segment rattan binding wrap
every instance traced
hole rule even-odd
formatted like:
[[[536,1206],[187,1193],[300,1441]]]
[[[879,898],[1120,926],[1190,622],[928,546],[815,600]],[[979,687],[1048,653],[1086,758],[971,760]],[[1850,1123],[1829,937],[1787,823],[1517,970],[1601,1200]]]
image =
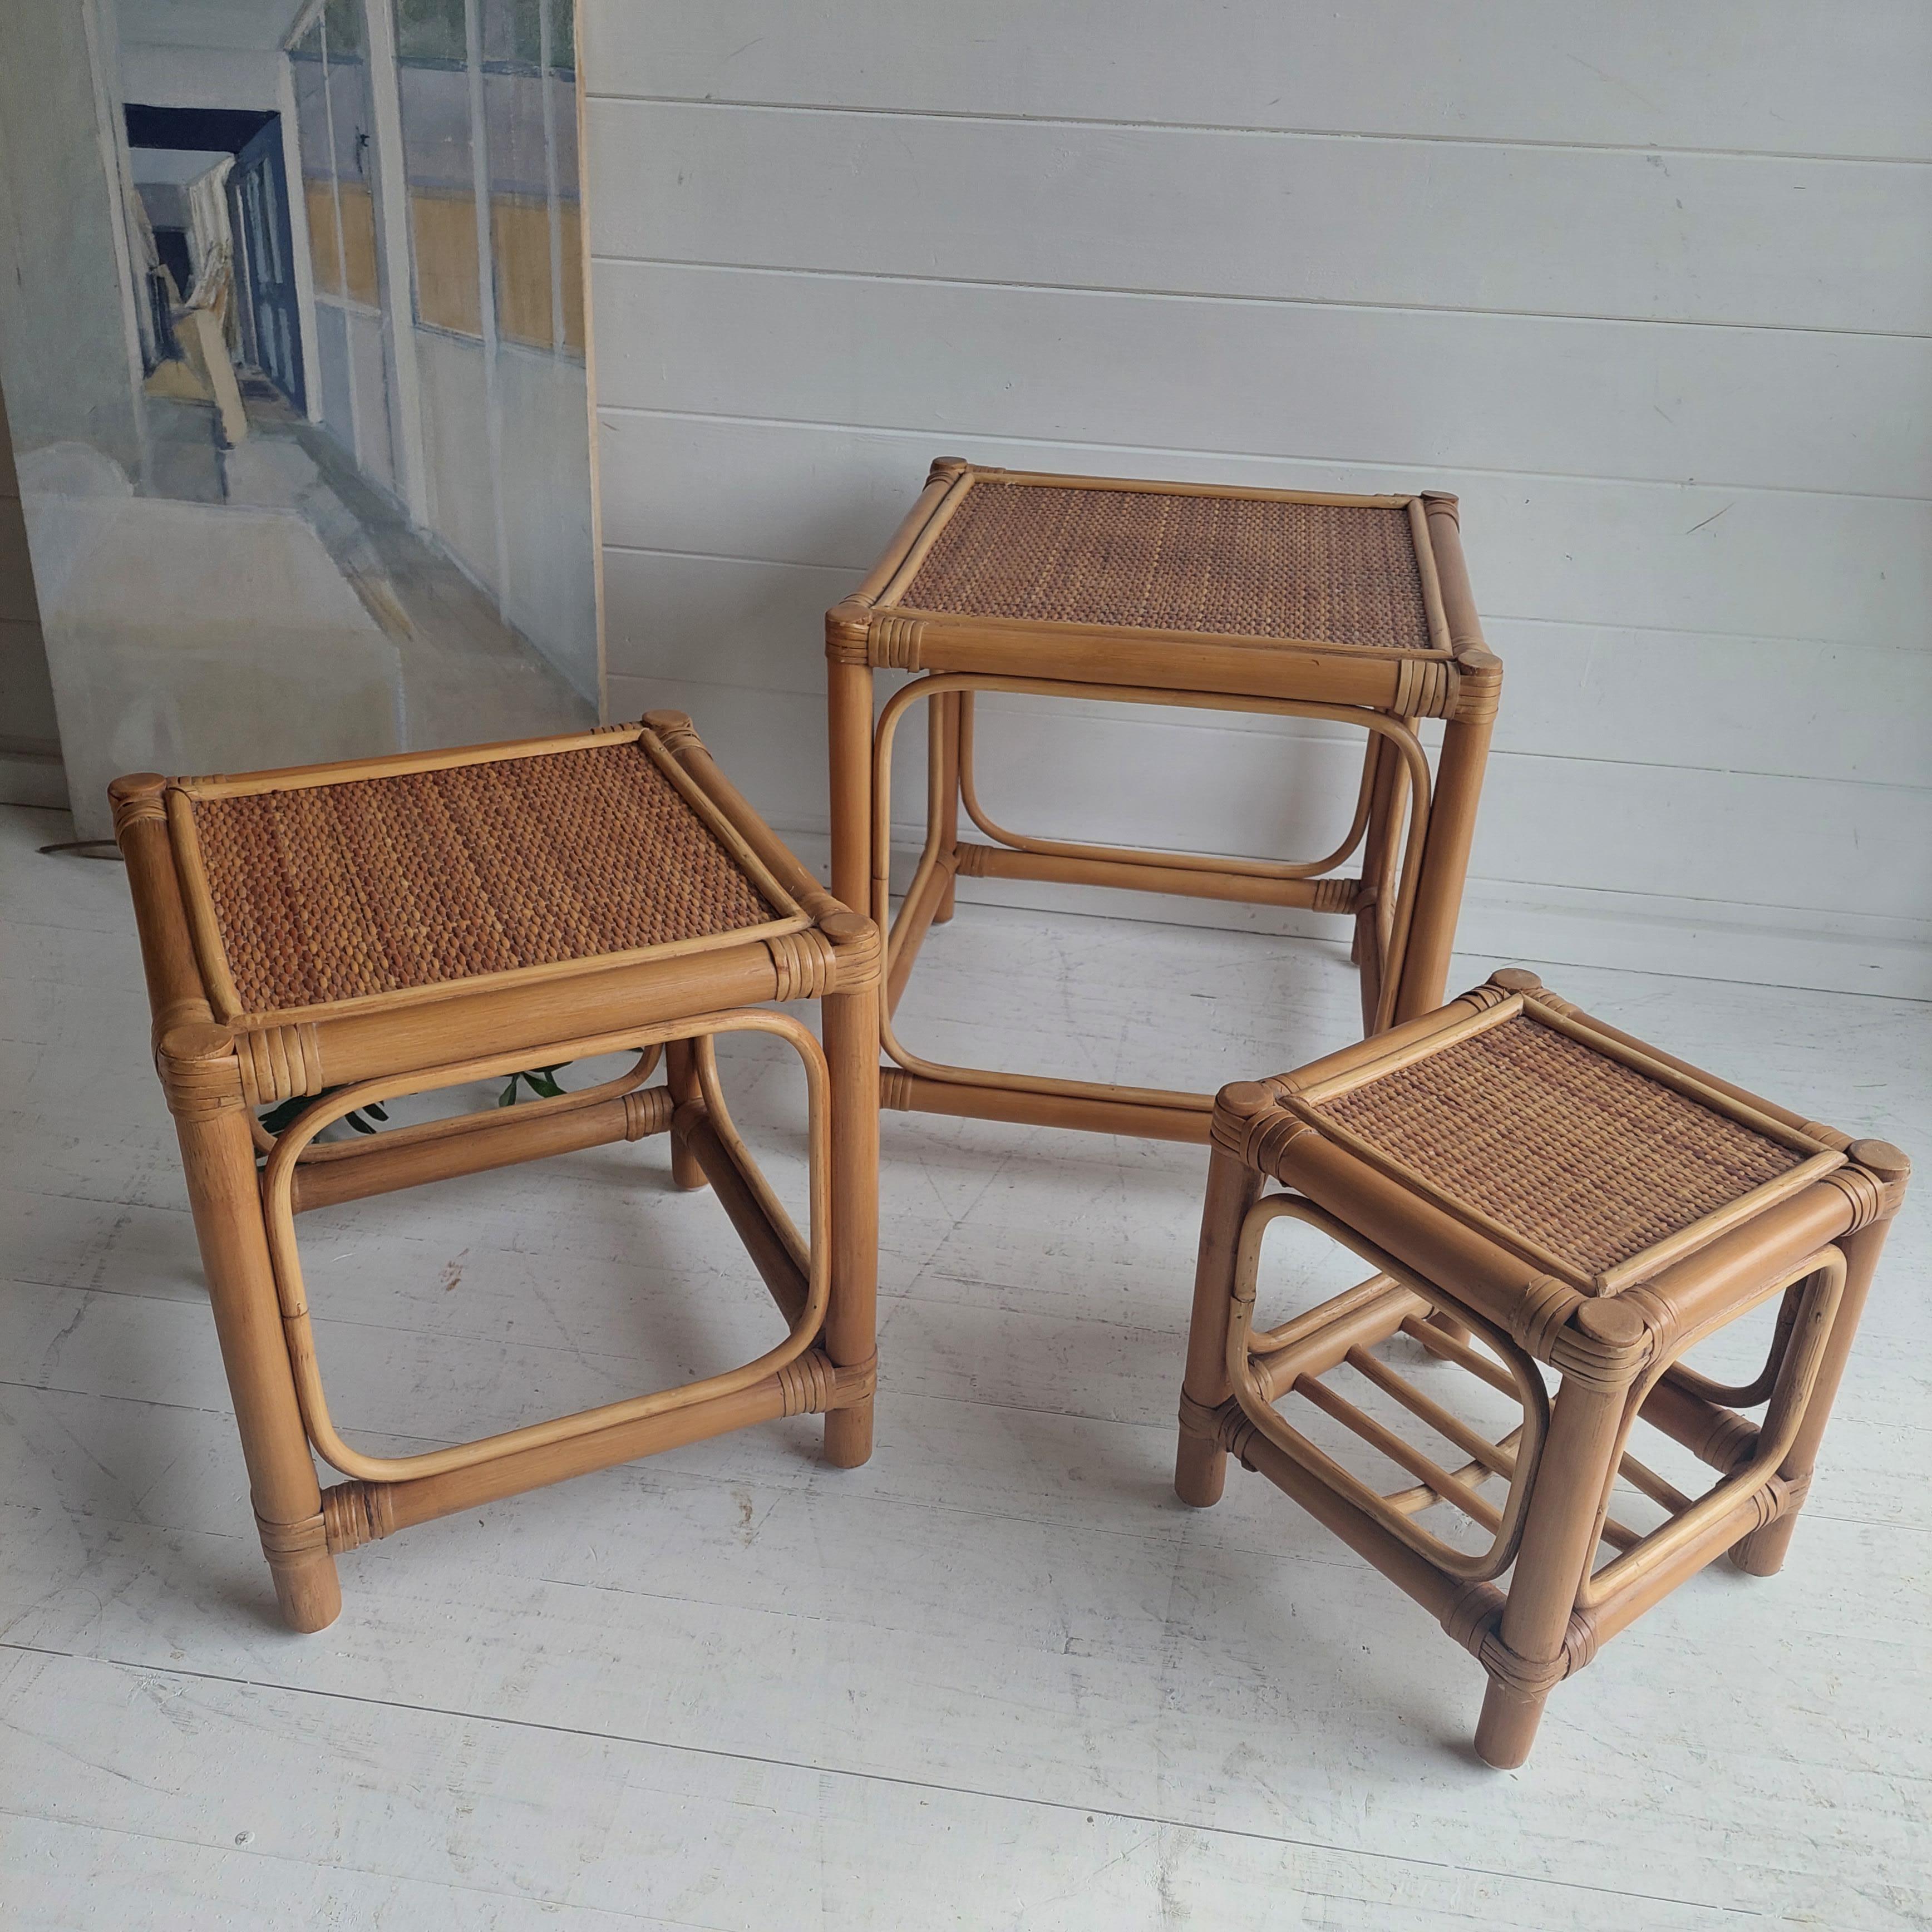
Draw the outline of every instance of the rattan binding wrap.
[[[1326,504],[1113,488],[1095,490],[977,480],[959,501],[899,602],[906,608],[1027,621],[1059,622],[1430,651],[1432,647],[1409,514],[1405,508]]]
[[[279,1011],[665,944],[766,923],[780,915],[638,743],[613,745],[294,788],[194,799],[194,827],[230,973],[247,1011]]]
[[[1548,1028],[1517,1016],[1315,1105],[1312,1109],[1422,1175],[1425,1180],[1592,1275],[1600,1274],[1798,1166],[1807,1157]]]

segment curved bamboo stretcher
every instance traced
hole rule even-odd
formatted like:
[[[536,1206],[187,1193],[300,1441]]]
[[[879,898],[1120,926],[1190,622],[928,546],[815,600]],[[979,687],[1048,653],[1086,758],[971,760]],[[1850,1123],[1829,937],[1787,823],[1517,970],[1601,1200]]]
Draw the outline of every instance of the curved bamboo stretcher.
[[[319,1133],[354,1110],[397,1097],[509,1075],[530,1060],[529,1054],[468,1061],[395,1080],[370,1079],[334,1091],[311,1104],[278,1138],[262,1175],[269,1247],[298,1396],[310,1441],[326,1461],[346,1476],[388,1484],[473,1468],[519,1451],[561,1443],[739,1393],[796,1362],[821,1329],[830,1298],[826,1066],[818,1041],[798,1022],[781,1013],[747,1010],[632,1034],[548,1043],[539,1050],[553,1064],[676,1039],[696,1044],[706,1111],[721,1138],[729,1131],[733,1162],[778,1240],[808,1280],[804,1303],[791,1312],[786,1340],[747,1365],[698,1381],[452,1447],[402,1457],[375,1457],[352,1449],[338,1432],[326,1403],[295,1232],[293,1187],[298,1160]],[[804,1240],[730,1126],[716,1071],[715,1040],[720,1032],[766,1032],[787,1040],[801,1058],[808,1083],[811,1240]],[[645,1131],[670,1130],[673,1111],[665,1105],[644,1118]]]
[[[1910,1165],[1895,1148],[1846,1136],[1670,1058],[1583,1014],[1522,971],[1506,971],[1447,1006],[1288,1076],[1225,1088],[1217,1100],[1175,1474],[1178,1493],[1198,1506],[1219,1498],[1229,1453],[1285,1490],[1425,1607],[1483,1664],[1490,1680],[1476,1748],[1493,1766],[1524,1761],[1550,1689],[1670,1591],[1722,1552],[1750,1574],[1769,1575],[1781,1564],[1889,1221],[1900,1203]],[[1254,1327],[1257,1277],[1267,1232],[1282,1218],[1307,1225],[1376,1270],[1358,1286],[1269,1330]],[[1499,1438],[1476,1427],[1375,1352],[1400,1336],[1514,1402],[1521,1420]],[[1688,1351],[1774,1298],[1779,1307],[1763,1365],[1747,1382],[1724,1383],[1688,1366]],[[1289,1399],[1300,1400],[1412,1479],[1404,1489],[1379,1490],[1286,1418]],[[1324,1379],[1345,1366],[1468,1460],[1451,1468]],[[1642,1422],[1717,1472],[1692,1495],[1632,1452]],[[1472,1551],[1416,1520],[1442,1506],[1489,1537]],[[1610,1514],[1619,1480],[1655,1507],[1662,1520],[1637,1528]]]
[[[1320,880],[1316,876],[1350,856],[1366,830],[1378,747],[1400,761],[1403,789],[1414,800],[1414,824],[1402,846],[1400,885],[1385,896],[1396,913],[1385,955],[1394,970],[1382,985],[1375,1015],[1378,1031],[1390,1024],[1427,828],[1430,779],[1426,758],[1414,732],[1404,720],[1304,700],[1251,698],[1029,679],[932,673],[904,687],[886,704],[875,730],[872,782],[873,868],[869,904],[874,922],[889,932],[881,1043],[891,1059],[908,1074],[963,1086],[1109,1104],[1204,1113],[1212,1101],[1195,1094],[967,1068],[931,1060],[908,1049],[895,1034],[892,1011],[938,907],[940,893],[967,854],[977,876],[988,876],[990,848],[942,844],[946,758],[928,758],[928,837],[896,920],[890,917],[889,876],[892,756],[898,723],[913,704],[983,691],[1198,706],[1360,724],[1370,740],[1355,818],[1345,844],[1320,861],[1276,866],[1040,841],[1018,843],[989,824],[980,812],[970,775],[969,729],[962,723],[961,794],[977,824],[1030,862],[1004,876],[1086,878],[1095,866],[1115,866],[1119,882],[1142,889],[1143,872],[1180,868],[1210,880],[1232,867],[1261,903],[1352,910],[1357,896],[1352,882]],[[1193,882],[1186,879],[1162,889],[1186,891]],[[1396,844],[1389,847],[1387,869],[1394,872]]]

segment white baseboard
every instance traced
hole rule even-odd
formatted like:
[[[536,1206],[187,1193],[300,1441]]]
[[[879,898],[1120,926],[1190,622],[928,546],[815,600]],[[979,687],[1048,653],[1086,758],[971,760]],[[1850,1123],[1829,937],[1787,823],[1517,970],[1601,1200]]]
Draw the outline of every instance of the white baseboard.
[[[1932,1000],[1932,923],[1882,914],[1819,913],[1774,907],[1474,879],[1468,884],[1458,934],[1458,951],[1534,965],[1589,965],[1690,977]],[[961,879],[956,890],[961,902],[1346,941],[1348,922],[1308,912],[1005,879]],[[786,842],[823,877],[828,875],[829,842],[824,832],[786,832]],[[895,848],[892,878],[896,892],[908,882],[916,854]]]
[[[58,753],[0,750],[0,803],[62,810],[68,809],[70,800],[63,762]]]

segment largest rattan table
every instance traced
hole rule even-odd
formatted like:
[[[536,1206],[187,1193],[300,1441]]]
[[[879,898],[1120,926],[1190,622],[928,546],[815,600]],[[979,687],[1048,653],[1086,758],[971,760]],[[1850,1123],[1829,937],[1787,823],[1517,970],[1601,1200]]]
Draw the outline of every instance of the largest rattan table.
[[[749,809],[678,712],[581,736],[226,778],[122,778],[112,788],[151,993],[156,1064],[174,1118],[262,1541],[286,1621],[300,1630],[324,1627],[340,1610],[334,1555],[415,1522],[771,1418],[824,1412],[828,1460],[861,1463],[871,1446],[877,1225],[876,929],[830,896]],[[294,1230],[299,1213],[434,1180],[669,1130],[680,1183],[712,1185],[783,1318],[783,1340],[740,1368],[469,1443],[399,1457],[370,1455],[345,1441],[329,1412]],[[727,1112],[712,1046],[721,1034],[776,1034],[800,1056],[809,1095],[809,1228],[801,1234],[760,1172]],[[508,1111],[494,1106],[333,1144],[317,1141],[325,1128],[387,1100],[621,1052],[638,1055],[626,1074]],[[824,1045],[790,1014],[759,1003],[823,1000]],[[310,1447],[347,1479],[322,1491]]]
[[[1501,662],[1485,646],[1462,559],[1456,500],[1446,494],[1348,496],[1005,471],[943,458],[886,553],[856,592],[827,614],[834,891],[887,923],[892,742],[910,706],[930,704],[926,841],[890,938],[883,1034],[885,1106],[1194,1141],[1208,1138],[1212,1096],[951,1065],[917,1054],[896,1031],[892,1013],[931,926],[952,916],[956,878],[1021,879],[1126,889],[1332,914],[1351,920],[1369,1033],[1433,1009],[1442,996],[1501,680]],[[982,808],[974,778],[974,698],[986,691],[1322,719],[1362,730],[1364,754],[1348,829],[1334,850],[1306,859],[1240,858],[1073,842],[1006,830]],[[874,674],[892,669],[921,674],[890,699],[874,728]],[[1441,757],[1432,775],[1418,728],[1429,718],[1444,721]],[[985,841],[959,836],[962,808]],[[1269,850],[1272,835],[1256,826],[1256,849]],[[1340,869],[1359,850],[1358,873]]]

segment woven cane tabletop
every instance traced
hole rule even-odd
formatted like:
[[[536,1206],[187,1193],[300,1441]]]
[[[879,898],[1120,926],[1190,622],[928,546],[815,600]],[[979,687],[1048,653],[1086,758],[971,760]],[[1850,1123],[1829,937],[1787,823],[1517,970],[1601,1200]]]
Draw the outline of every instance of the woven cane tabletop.
[[[1465,1202],[1590,1276],[1599,1275],[1803,1163],[1806,1156],[1543,1024],[1517,1016],[1451,1043],[1415,1062],[1311,1105],[1311,1112],[1348,1130],[1453,1198]]]
[[[1432,644],[1410,515],[1406,507],[992,481],[979,478],[958,500],[898,602],[909,609],[1016,620],[1066,622],[1429,652]]]
[[[631,737],[604,744],[326,783],[190,798],[195,838],[226,963],[244,1009],[251,1013],[288,1010],[675,944],[768,924],[784,916],[640,742]]]

